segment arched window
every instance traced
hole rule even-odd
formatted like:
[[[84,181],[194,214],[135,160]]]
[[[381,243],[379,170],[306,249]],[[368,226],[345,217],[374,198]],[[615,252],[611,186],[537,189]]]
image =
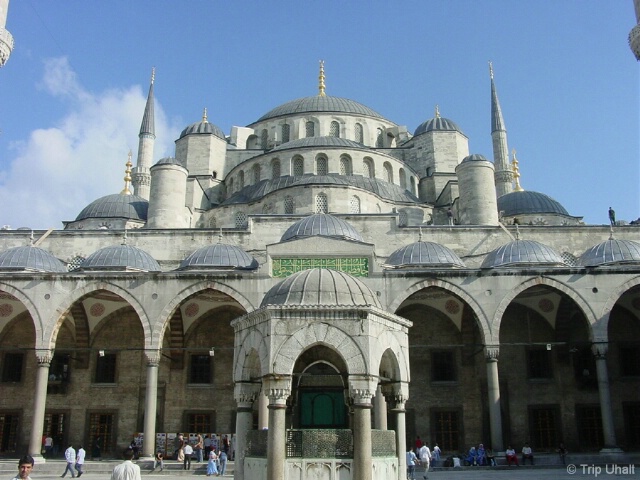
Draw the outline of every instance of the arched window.
[[[244,171],[240,171],[239,173],[239,177],[238,182],[239,183],[238,188],[240,189],[244,188],[244,180],[245,182],[244,175]]]
[[[316,160],[316,174],[319,175],[327,175],[328,173],[328,160],[327,158],[323,156],[319,156]]]
[[[217,220],[215,216],[211,216],[208,223],[208,228],[212,228],[213,229],[217,228]]]
[[[385,174],[385,176],[384,180],[385,180],[390,183],[393,183],[393,171],[390,163],[389,162],[385,162],[383,166]]]
[[[257,184],[261,179],[261,168],[259,164],[257,164],[253,166],[253,184]]]
[[[331,121],[330,127],[329,136],[336,137],[340,137],[340,127],[339,122],[335,121]]]
[[[377,130],[376,144],[376,148],[380,148],[384,147],[383,129],[379,128]]]
[[[349,205],[349,212],[353,214],[357,214],[361,213],[360,208],[360,201],[359,197],[355,196],[351,196],[350,198]]]
[[[241,228],[243,229],[247,227],[247,215],[243,212],[237,212],[235,216],[235,224],[236,228]]]
[[[362,124],[356,122],[355,127],[355,141],[359,143],[364,144],[364,137],[363,128]]]
[[[293,176],[302,176],[304,173],[304,163],[303,158],[300,157],[296,157],[292,160],[293,164],[293,169],[292,167]]]
[[[286,143],[290,141],[290,125],[286,123],[282,125],[282,131],[281,129],[282,137],[282,143]]]
[[[412,193],[415,195],[417,195],[416,190],[416,184],[415,179],[412,175],[410,178],[411,192]]]
[[[292,196],[286,196],[284,202],[285,214],[293,214],[294,212],[294,201]]]
[[[263,149],[267,149],[268,143],[268,131],[265,129],[263,129],[261,133],[261,148]]]
[[[228,194],[231,195],[234,193],[234,179],[232,178],[229,179],[228,190]]]
[[[368,158],[365,158],[363,162],[363,176],[366,178],[374,178],[375,176],[375,172],[374,165],[372,160]]]
[[[217,179],[217,171],[213,170],[215,171],[212,171],[212,177],[213,179]]]
[[[340,159],[340,174],[343,175],[351,175],[353,174],[352,167],[351,158],[346,155],[342,155]]]
[[[387,133],[387,144],[389,147],[390,148],[395,148],[396,144],[396,139],[394,135],[390,133]]]
[[[307,137],[314,137],[315,135],[315,125],[313,121],[307,121],[305,126],[306,136]]]
[[[323,193],[321,193],[316,196],[316,213],[328,213],[328,202],[327,195]]]
[[[399,171],[399,180],[401,188],[405,189],[407,188],[406,175],[405,171],[402,167]]]
[[[271,178],[274,179],[278,178],[281,176],[281,172],[280,163],[279,159],[273,159],[271,163]]]

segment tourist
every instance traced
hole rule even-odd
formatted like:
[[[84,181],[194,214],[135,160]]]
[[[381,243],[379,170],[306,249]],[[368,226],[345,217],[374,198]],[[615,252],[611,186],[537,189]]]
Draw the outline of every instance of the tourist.
[[[127,448],[123,453],[125,461],[114,468],[111,476],[111,480],[141,480],[141,476],[140,467],[132,462],[134,454],[133,450],[131,448]]]
[[[11,480],[31,480],[30,475],[32,471],[34,464],[34,459],[29,455],[25,455],[19,459],[18,466],[18,474]]]

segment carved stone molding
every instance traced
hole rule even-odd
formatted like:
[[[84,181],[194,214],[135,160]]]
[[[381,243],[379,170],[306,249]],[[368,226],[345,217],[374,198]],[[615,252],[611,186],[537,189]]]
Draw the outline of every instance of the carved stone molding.
[[[239,407],[242,406],[252,405],[260,393],[261,389],[261,383],[240,382],[236,382],[234,389],[234,398],[237,403]]]
[[[159,366],[160,361],[161,357],[161,351],[159,350],[154,350],[148,349],[144,351],[147,361],[147,365],[150,366],[155,366],[155,367]]]
[[[485,358],[488,362],[491,361],[497,361],[499,357],[499,352],[500,348],[499,345],[485,345]]]
[[[405,404],[409,398],[408,391],[408,384],[405,382],[396,382],[382,385],[381,390],[387,403],[389,409],[394,410],[404,410]]]
[[[52,360],[54,354],[54,350],[46,349],[37,349],[36,352],[37,362],[39,366],[44,366],[49,367]]]
[[[291,394],[291,389],[292,381],[290,376],[279,376],[263,379],[264,386],[264,391],[269,400],[269,405],[285,405],[287,400]]]
[[[592,352],[596,359],[605,359],[608,352],[608,342],[593,342],[591,348],[592,348]]]

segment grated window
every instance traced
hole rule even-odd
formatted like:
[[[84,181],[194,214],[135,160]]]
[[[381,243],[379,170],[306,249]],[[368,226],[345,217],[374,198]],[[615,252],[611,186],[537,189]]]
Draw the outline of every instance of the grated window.
[[[340,137],[340,127],[338,122],[336,121],[332,121],[330,125],[330,130],[329,135],[333,137]]]
[[[268,143],[268,131],[265,129],[263,129],[261,133],[261,148],[263,149],[267,149]]]
[[[86,259],[80,256],[74,256],[67,264],[67,271],[71,272],[72,271],[77,270],[81,264],[81,263]]]
[[[235,224],[236,228],[243,229],[247,227],[247,215],[243,212],[237,212],[235,218]]]
[[[278,178],[281,174],[280,161],[276,159],[275,158],[272,162],[271,166],[272,172],[271,178],[274,179]]]
[[[313,121],[307,121],[305,127],[306,133],[306,137],[314,137],[315,135],[315,125]]]
[[[304,166],[303,159],[298,157],[293,160],[293,175],[296,176],[302,176],[304,172]]]
[[[357,214],[361,213],[360,210],[360,200],[357,196],[353,196],[350,198],[349,207],[349,212],[353,214]]]
[[[282,127],[282,143],[285,143],[290,141],[290,125],[288,124],[283,124]]]
[[[260,165],[254,165],[253,170],[253,183],[256,184],[261,181],[261,169]]]
[[[373,165],[371,160],[365,159],[363,163],[363,173],[364,177],[369,178],[373,178],[374,176],[374,172]]]
[[[363,126],[359,123],[355,123],[355,141],[362,144],[364,143],[364,141]]]
[[[340,160],[340,174],[343,175],[353,175],[351,163],[351,159],[345,156],[342,156]]]
[[[390,183],[393,183],[393,172],[390,163],[386,162],[384,164],[385,176],[385,180]]]
[[[294,204],[293,197],[289,196],[286,196],[285,199],[284,203],[285,207],[285,214],[293,214],[294,212]]]
[[[399,179],[401,188],[405,189],[407,188],[406,175],[404,169],[400,169],[399,172]]]
[[[328,161],[326,157],[318,157],[316,161],[316,174],[319,175],[327,175],[328,171]]]
[[[376,144],[376,148],[382,148],[384,145],[383,132],[381,128],[378,128],[377,131]]]
[[[328,202],[326,194],[321,193],[316,196],[316,213],[328,213]]]

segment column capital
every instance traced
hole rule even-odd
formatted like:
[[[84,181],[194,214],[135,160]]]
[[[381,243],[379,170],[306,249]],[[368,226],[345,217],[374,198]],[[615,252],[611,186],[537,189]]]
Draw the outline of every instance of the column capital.
[[[606,358],[606,356],[608,352],[608,342],[604,341],[597,341],[592,343],[591,347],[593,355],[598,359],[602,358],[602,359]]]
[[[50,349],[36,349],[37,362],[39,366],[45,366],[49,367],[52,360],[54,354],[54,350]]]
[[[238,405],[238,407],[249,407],[253,404],[261,390],[261,383],[241,382],[236,382],[234,389],[234,398]]]
[[[291,394],[291,389],[292,381],[291,376],[287,375],[285,376],[271,376],[263,379],[264,391],[269,400],[269,405],[278,405],[285,406],[288,398]]]
[[[487,362],[496,361],[498,361],[500,349],[500,345],[485,345],[485,358]]]
[[[155,367],[159,366],[160,360],[162,355],[160,350],[158,349],[145,349],[144,353],[146,357],[148,366],[155,366]]]
[[[376,391],[378,383],[378,379],[370,376],[360,375],[351,375],[348,380],[349,388],[349,394],[355,405],[371,405],[371,401]]]
[[[407,382],[395,382],[393,383],[389,383],[382,386],[382,394],[384,395],[390,409],[393,410],[399,410],[403,411],[405,404],[409,397],[409,387]]]

